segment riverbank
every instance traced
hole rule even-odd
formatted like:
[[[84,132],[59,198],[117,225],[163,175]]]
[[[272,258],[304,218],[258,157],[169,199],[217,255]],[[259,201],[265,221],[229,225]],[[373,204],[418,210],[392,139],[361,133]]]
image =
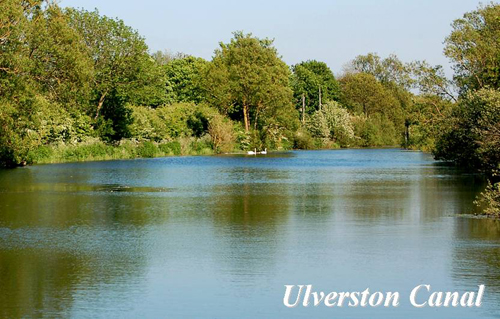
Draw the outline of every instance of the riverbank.
[[[123,140],[115,144],[109,144],[97,139],[84,142],[72,145],[64,144],[42,146],[30,152],[28,156],[29,161],[24,165],[47,164],[111,160],[120,160],[140,158],[147,158],[177,156],[181,156],[214,155],[218,153],[214,151],[209,139],[201,138],[184,138],[176,141],[162,142],[140,141],[129,139]],[[333,143],[327,147],[308,149],[318,151],[324,150],[347,149],[383,149],[400,148],[400,146],[393,145],[374,147],[362,147],[358,146],[343,148]],[[246,151],[240,150],[235,150],[232,154],[246,154]]]
[[[175,141],[163,142],[140,141],[134,140],[124,140],[115,144],[108,144],[98,140],[91,140],[73,145],[64,144],[47,146],[42,146],[30,152],[28,157],[29,162],[24,164],[44,164],[110,160],[141,158],[147,158],[173,156],[190,155],[211,155],[215,153],[208,141],[204,139],[186,138]]]

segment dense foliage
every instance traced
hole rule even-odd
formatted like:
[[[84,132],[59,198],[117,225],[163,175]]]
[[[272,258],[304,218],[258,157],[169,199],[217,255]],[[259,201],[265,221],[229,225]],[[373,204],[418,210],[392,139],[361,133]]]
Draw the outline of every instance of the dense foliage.
[[[304,113],[302,117],[305,121],[305,113],[310,115],[321,109],[320,103],[327,101],[338,101],[340,96],[340,87],[332,72],[326,64],[327,63],[311,60],[292,66],[293,74],[291,81],[294,94],[294,99],[297,109]]]
[[[157,52],[151,55],[143,37],[120,20],[103,16],[97,11],[62,9],[55,3],[42,0],[3,0],[0,5],[0,164],[8,166],[61,161],[229,152],[260,148],[272,149],[400,146],[434,152],[437,158],[483,172],[489,177],[491,183],[480,202],[488,206],[487,212],[498,210],[499,187],[497,183],[500,157],[500,5],[483,5],[452,23],[453,32],[445,39],[445,53],[454,64],[455,75],[452,81],[446,78],[442,67],[429,65],[426,61],[403,62],[394,55],[383,58],[374,53],[355,57],[337,78],[323,61],[310,60],[287,67],[270,39],[262,39],[237,31],[228,43],[221,43],[210,61],[180,53]]]
[[[485,206],[485,213],[500,215],[499,206],[500,190],[498,174],[500,167],[500,42],[500,5],[489,4],[480,6],[477,10],[465,14],[463,18],[457,20],[452,24],[453,30],[450,36],[446,40],[445,54],[454,62],[455,80],[460,92],[458,102],[452,108],[451,114],[445,120],[437,138],[438,142],[435,153],[438,158],[454,162],[467,168],[484,172],[489,178],[489,185],[478,202]]]

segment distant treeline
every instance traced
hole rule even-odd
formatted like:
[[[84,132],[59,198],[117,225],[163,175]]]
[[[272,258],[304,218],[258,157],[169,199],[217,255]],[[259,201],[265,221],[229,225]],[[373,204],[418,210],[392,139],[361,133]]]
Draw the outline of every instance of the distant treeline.
[[[495,184],[500,162],[500,6],[495,4],[484,5],[453,22],[451,34],[445,39],[445,54],[454,63],[455,77],[451,80],[446,78],[441,66],[433,66],[424,61],[402,62],[394,55],[382,58],[373,53],[354,58],[337,79],[324,62],[310,60],[291,66],[285,65],[270,39],[262,39],[237,31],[229,43],[221,43],[211,61],[183,54],[150,53],[143,37],[120,20],[102,16],[99,12],[60,7],[51,1],[33,0],[3,0],[0,6],[0,162],[5,166],[64,161],[188,154],[204,154],[261,149],[308,149],[350,147],[395,146],[431,151],[439,158],[484,172],[492,182],[484,198],[493,213],[499,209],[499,184]]]

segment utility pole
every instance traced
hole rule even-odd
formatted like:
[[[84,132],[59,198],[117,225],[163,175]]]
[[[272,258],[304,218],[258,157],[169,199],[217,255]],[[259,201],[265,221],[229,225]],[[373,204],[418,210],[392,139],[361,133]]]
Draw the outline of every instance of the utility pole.
[[[302,97],[302,124],[306,123],[305,122],[305,95],[303,92]]]
[[[319,109],[321,112],[322,106],[322,100],[321,85],[319,88]]]

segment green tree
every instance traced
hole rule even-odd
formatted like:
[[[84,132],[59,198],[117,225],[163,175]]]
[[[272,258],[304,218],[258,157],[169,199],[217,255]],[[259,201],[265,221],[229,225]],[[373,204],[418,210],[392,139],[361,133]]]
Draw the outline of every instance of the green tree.
[[[30,76],[37,84],[37,92],[42,93],[51,100],[59,103],[68,109],[73,105],[73,110],[77,107],[81,107],[87,103],[90,97],[90,85],[94,77],[94,70],[92,61],[80,34],[68,25],[68,18],[57,5],[50,4],[44,9],[40,8],[33,12],[32,19],[27,37],[30,52],[29,56],[31,61],[30,70]]]
[[[401,141],[404,134],[405,122],[405,109],[408,109],[412,104],[411,94],[402,87],[393,82],[388,82],[384,84],[376,79],[374,75],[366,73],[348,73],[340,79],[342,90],[342,104],[346,106],[356,114],[363,114],[354,122],[361,126],[356,132],[364,132],[365,146],[386,145],[394,145]],[[381,135],[376,138],[367,138],[365,137],[371,135]],[[378,141],[373,145],[370,141]]]
[[[307,127],[312,136],[323,139],[328,139],[334,141],[343,147],[347,147],[354,138],[354,129],[350,113],[337,102],[333,101],[329,101],[324,104],[321,110],[316,111],[308,120]]]
[[[218,153],[229,152],[233,150],[235,141],[234,134],[233,125],[231,121],[225,117],[219,114],[215,113],[210,117],[209,121],[208,130],[208,134],[210,135],[213,146],[214,151]]]
[[[181,52],[173,53],[168,50],[163,50],[165,51],[157,51],[152,54],[152,56],[155,61],[158,65],[165,65],[177,59],[181,59],[189,57],[190,56]]]
[[[480,169],[491,175],[498,167],[500,160],[498,152],[494,148],[500,148],[498,134],[500,92],[498,84],[500,80],[500,39],[500,5],[491,4],[485,6],[481,5],[477,10],[465,14],[463,18],[455,20],[452,25],[453,31],[446,40],[445,54],[454,62],[455,78],[461,94],[458,103],[453,109],[451,115],[442,127],[435,153],[438,158],[456,162],[460,165]]]
[[[332,72],[326,63],[313,60],[309,60],[295,65],[292,68],[293,73],[291,82],[294,94],[294,99],[298,110],[302,110],[302,99],[304,96],[305,108],[305,113],[310,114],[319,109],[320,93],[323,103],[327,101],[335,101],[339,100],[340,94],[340,87]]]
[[[232,40],[228,44],[221,43],[212,61],[205,69],[203,83],[205,98],[209,104],[217,107],[224,114],[230,115],[233,119],[242,120],[247,133],[251,128],[255,129],[282,130],[287,127],[290,121],[297,118],[292,102],[292,91],[289,86],[289,80],[290,72],[286,64],[282,61],[273,45],[273,41],[268,39],[259,39],[251,35],[236,31]],[[294,114],[291,119],[288,114]]]
[[[463,18],[455,20],[452,24],[452,33],[445,39],[445,48],[444,53],[454,63],[455,79],[462,93],[463,92],[487,87],[500,89],[500,5],[494,3],[487,5],[481,5],[477,10],[464,14]]]
[[[348,68],[351,73],[359,72],[373,75],[377,80],[384,84],[390,83],[394,83],[408,90],[412,86],[413,82],[411,75],[411,70],[410,66],[402,62],[396,55],[392,54],[384,59],[380,58],[376,53],[369,53],[366,55],[361,55],[356,57],[350,64]]]
[[[438,95],[428,94],[412,95],[412,102],[409,108],[405,109],[405,147],[427,151],[433,151],[435,148],[435,143],[444,122],[448,117],[453,105],[451,101],[444,99]]]
[[[202,73],[208,62],[203,59],[190,56],[186,56],[188,57],[173,59],[165,65],[165,69],[167,85],[167,101],[172,102],[187,102],[200,103],[203,99],[203,94],[201,86],[201,79]]]
[[[29,87],[31,80],[28,75],[30,69],[29,48],[29,44],[27,40],[29,34],[31,23],[31,18],[39,8],[43,1],[31,1],[3,0],[0,12],[0,97],[5,98],[11,98]]]
[[[340,81],[342,88],[342,104],[346,106],[353,111],[357,113],[362,113],[368,116],[378,113],[392,113],[395,108],[399,110],[400,106],[397,100],[373,75],[365,73],[356,73],[354,74],[347,74],[340,79]]]
[[[432,149],[434,137],[430,135],[436,132],[433,127],[443,117],[444,109],[450,105],[449,101],[456,101],[453,82],[447,79],[441,66],[431,66],[425,61],[417,61],[409,63],[404,63],[395,55],[390,55],[386,58],[382,58],[374,53],[357,56],[347,68],[354,73],[358,72],[373,75],[398,102],[401,108],[394,108],[395,114],[384,113],[391,118],[398,130],[404,122],[404,147]]]
[[[452,114],[441,128],[441,133],[438,140],[437,150],[435,152],[436,158],[455,162],[460,165],[471,168],[478,168],[489,175],[493,175],[496,170],[500,169],[500,91],[491,89],[483,89],[476,91],[467,93],[453,110]]]
[[[431,66],[425,61],[416,61],[409,64],[410,70],[414,79],[414,83],[413,87],[418,90],[421,95],[434,95],[446,100],[456,102],[457,98],[455,92],[456,87],[452,81],[448,79],[444,73],[443,67],[439,65],[435,66]]]
[[[488,176],[489,182],[488,187],[481,195],[478,202],[483,205],[485,214],[499,215],[500,186],[499,182],[500,144],[500,40],[500,5],[491,3],[487,5],[480,5],[477,10],[464,14],[463,18],[455,20],[452,25],[453,31],[445,40],[445,55],[449,57],[454,64],[455,74],[454,78],[460,93],[458,102],[452,109],[451,114],[441,126],[436,145],[435,154],[436,158],[452,161],[462,166],[483,171]]]
[[[165,100],[165,75],[161,68],[149,54],[144,39],[133,29],[125,25],[123,21],[99,15],[98,11],[91,12],[83,10],[70,9],[66,11],[70,19],[70,25],[83,36],[84,42],[93,60],[95,70],[93,88],[94,97],[89,111],[102,126],[101,130],[106,138],[119,139],[128,135],[127,127],[131,122],[131,111],[126,107],[127,103],[138,105],[147,105],[154,106],[163,104]],[[100,120],[100,115],[104,116]]]
[[[93,71],[86,49],[81,43],[81,36],[68,26],[66,17],[57,5],[51,3],[47,4],[42,1],[8,1],[3,3],[0,13],[0,162],[6,165],[16,165],[29,162],[29,153],[42,144],[58,141],[77,141],[76,132],[72,126],[75,118],[82,119],[79,115],[80,105],[84,105],[89,93],[89,84]]]

